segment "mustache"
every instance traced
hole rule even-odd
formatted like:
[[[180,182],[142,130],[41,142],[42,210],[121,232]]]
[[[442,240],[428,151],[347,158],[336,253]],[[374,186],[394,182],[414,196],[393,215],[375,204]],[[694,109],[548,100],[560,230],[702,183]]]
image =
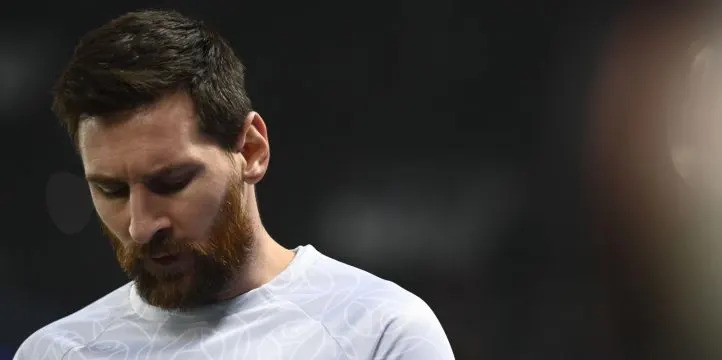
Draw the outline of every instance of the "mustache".
[[[148,259],[158,254],[165,253],[174,254],[188,252],[192,253],[195,257],[202,258],[211,256],[216,248],[214,243],[201,244],[194,242],[190,242],[173,236],[167,231],[160,231],[153,236],[150,241],[144,244],[122,244],[120,240],[104,227],[104,232],[109,236],[117,258],[122,268],[127,272],[135,273],[136,271],[130,269],[137,269],[142,263],[144,259]]]
[[[203,245],[196,242],[192,242],[170,236],[167,232],[159,232],[147,243],[140,245],[132,245],[126,248],[127,256],[138,259],[151,257],[158,254],[163,253],[175,254],[185,252],[192,252],[202,256],[208,256],[213,250],[213,243]]]

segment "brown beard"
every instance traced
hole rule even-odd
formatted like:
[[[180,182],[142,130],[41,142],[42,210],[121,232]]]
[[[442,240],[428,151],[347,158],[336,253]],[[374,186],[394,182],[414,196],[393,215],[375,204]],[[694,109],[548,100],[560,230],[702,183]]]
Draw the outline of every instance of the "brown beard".
[[[207,242],[189,242],[174,238],[172,234],[156,236],[146,244],[138,245],[131,243],[125,244],[112,233],[101,220],[102,230],[109,238],[121,267],[135,284],[139,296],[151,305],[166,309],[187,310],[218,301],[218,294],[225,289],[236,273],[246,264],[251,253],[252,241],[250,223],[242,202],[241,179],[235,176],[228,189],[211,228]],[[148,259],[151,254],[158,251],[165,251],[173,253],[187,252],[192,254],[193,260],[192,270],[186,273],[168,274],[153,274],[144,267],[144,259]]]

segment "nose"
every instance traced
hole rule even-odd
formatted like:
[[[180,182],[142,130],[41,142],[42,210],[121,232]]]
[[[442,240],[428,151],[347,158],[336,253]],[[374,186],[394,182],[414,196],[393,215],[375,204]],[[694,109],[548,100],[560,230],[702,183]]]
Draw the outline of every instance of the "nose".
[[[163,215],[157,199],[154,201],[152,194],[141,188],[131,189],[129,196],[129,208],[130,216],[129,233],[132,240],[140,245],[148,243],[157,233],[167,231],[170,227],[170,220],[167,216]]]

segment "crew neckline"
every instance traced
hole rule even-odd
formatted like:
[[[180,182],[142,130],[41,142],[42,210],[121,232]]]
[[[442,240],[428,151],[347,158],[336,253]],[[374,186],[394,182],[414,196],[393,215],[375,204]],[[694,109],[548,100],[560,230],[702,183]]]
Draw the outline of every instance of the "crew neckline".
[[[230,299],[189,311],[182,311],[166,310],[149,304],[144,301],[137,292],[134,281],[130,283],[129,292],[129,303],[134,313],[144,319],[154,321],[165,321],[169,320],[186,322],[201,321],[215,315],[221,315],[224,313],[235,313],[245,304],[252,300],[262,296],[262,293],[272,288],[292,281],[312,263],[318,252],[312,245],[299,246],[291,250],[295,254],[289,265],[274,278],[266,284]]]

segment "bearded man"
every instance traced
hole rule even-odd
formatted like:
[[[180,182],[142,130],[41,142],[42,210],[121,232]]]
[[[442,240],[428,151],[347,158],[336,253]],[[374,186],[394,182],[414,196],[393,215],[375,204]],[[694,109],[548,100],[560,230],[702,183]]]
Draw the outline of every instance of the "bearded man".
[[[131,281],[88,306],[33,333],[15,354],[15,360],[81,359],[453,359],[452,349],[434,313],[422,300],[395,284],[325,256],[309,244],[288,250],[277,243],[262,226],[254,188],[269,167],[270,149],[266,125],[261,115],[253,110],[244,85],[244,68],[225,39],[202,23],[173,11],[152,10],[125,14],[83,36],[54,90],[53,110],[65,125],[81,157],[96,213],[121,265]]]

